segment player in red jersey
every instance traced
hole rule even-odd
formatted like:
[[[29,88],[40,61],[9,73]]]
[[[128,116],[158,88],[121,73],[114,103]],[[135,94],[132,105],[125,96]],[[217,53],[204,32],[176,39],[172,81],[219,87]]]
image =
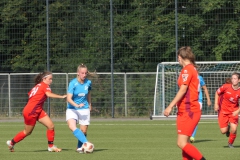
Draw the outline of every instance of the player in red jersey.
[[[59,152],[62,150],[58,148],[53,144],[55,132],[54,131],[54,125],[52,121],[45,111],[43,109],[43,105],[47,97],[54,98],[66,98],[66,95],[60,95],[52,93],[49,85],[52,83],[52,73],[50,72],[44,72],[39,74],[35,77],[35,86],[30,90],[28,94],[29,98],[27,103],[23,110],[23,114],[25,126],[23,131],[21,131],[11,140],[7,141],[7,145],[8,145],[10,151],[13,152],[14,150],[14,145],[24,139],[25,137],[30,135],[34,128],[37,121],[46,126],[47,130],[48,147],[48,151],[53,152]]]
[[[215,96],[215,101],[214,110],[219,112],[218,113],[218,119],[220,130],[222,134],[227,134],[229,129],[230,129],[230,133],[228,143],[229,148],[234,148],[233,145],[236,135],[238,124],[238,114],[240,110],[239,108],[240,90],[239,84],[240,82],[240,74],[238,73],[233,73],[231,77],[231,83],[228,83],[224,84],[216,91]],[[230,128],[228,126],[229,124]]]
[[[198,77],[198,73],[195,67],[195,58],[193,53],[190,47],[186,46],[187,47],[181,47],[178,51],[178,58],[179,64],[183,67],[178,79],[178,83],[179,89],[175,97],[169,105],[164,111],[164,115],[168,118],[173,107],[177,104],[178,111],[177,116],[177,130],[178,134],[177,143],[178,147],[182,150],[182,156],[183,160],[193,160],[191,159],[200,160],[206,160],[196,147],[189,143],[190,136],[191,136],[200,119],[201,115],[200,105],[198,101],[198,96],[200,89],[200,83]]]

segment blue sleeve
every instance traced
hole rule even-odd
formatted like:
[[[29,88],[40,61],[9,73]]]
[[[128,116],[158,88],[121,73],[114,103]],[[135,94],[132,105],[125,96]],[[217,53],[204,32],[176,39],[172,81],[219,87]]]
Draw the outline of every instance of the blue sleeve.
[[[202,76],[199,76],[200,84],[201,87],[205,85],[206,85]]]

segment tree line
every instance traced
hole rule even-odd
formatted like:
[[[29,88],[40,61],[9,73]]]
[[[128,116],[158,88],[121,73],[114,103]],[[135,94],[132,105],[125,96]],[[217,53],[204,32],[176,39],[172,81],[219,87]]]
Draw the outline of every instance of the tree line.
[[[177,38],[178,46],[183,46],[187,45],[191,46],[196,56],[197,61],[209,61],[240,60],[239,56],[240,44],[239,38],[240,30],[240,0],[231,1],[225,0],[190,0],[178,1],[178,7],[177,17],[175,15],[175,5],[174,1],[164,0],[159,1],[147,0],[117,0],[113,2],[113,35],[114,71],[119,72],[154,72],[158,63],[166,61],[176,61],[176,40],[175,27],[177,18],[178,34]],[[75,72],[76,68],[79,63],[85,63],[92,70],[96,70],[99,72],[111,72],[110,5],[109,0],[83,0],[79,1],[71,0],[49,0],[49,9],[47,13],[46,8],[46,1],[30,0],[1,0],[0,5],[0,59],[1,63],[0,72],[38,72],[46,70],[47,58],[47,33],[46,16],[48,13],[49,21],[49,59],[51,71],[56,72]]]

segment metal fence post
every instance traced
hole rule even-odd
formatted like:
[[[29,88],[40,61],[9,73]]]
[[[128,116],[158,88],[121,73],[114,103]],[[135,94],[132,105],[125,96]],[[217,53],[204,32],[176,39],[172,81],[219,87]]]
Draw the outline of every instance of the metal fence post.
[[[127,104],[127,76],[125,71],[124,76],[124,86],[125,100],[125,117],[127,117],[127,109],[128,111]]]

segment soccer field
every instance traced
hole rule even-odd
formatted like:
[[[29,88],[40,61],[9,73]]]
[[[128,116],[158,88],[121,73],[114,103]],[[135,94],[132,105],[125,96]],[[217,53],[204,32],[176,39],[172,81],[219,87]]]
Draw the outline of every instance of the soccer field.
[[[70,160],[75,160],[79,159],[84,160],[156,160],[181,160],[181,151],[176,144],[176,126],[174,120],[124,120],[110,119],[108,120],[92,120],[91,124],[88,131],[88,140],[95,144],[95,151],[91,154],[80,154],[75,151],[77,141],[68,128],[66,122],[55,122],[55,130],[56,130],[55,143],[58,147],[62,148],[62,152],[58,153],[51,153],[47,151],[47,144],[45,127],[38,123],[31,135],[15,146],[15,152],[9,152],[6,143],[6,141],[10,139],[19,131],[23,129],[23,122],[0,122],[0,137],[1,141],[0,146],[1,150],[0,159],[3,160]],[[216,120],[202,120],[199,124],[196,140],[194,144],[204,155],[209,160],[223,160],[227,159],[236,160],[240,160],[240,141],[238,136],[234,144],[235,148],[231,149],[227,147],[227,137],[221,134]]]

